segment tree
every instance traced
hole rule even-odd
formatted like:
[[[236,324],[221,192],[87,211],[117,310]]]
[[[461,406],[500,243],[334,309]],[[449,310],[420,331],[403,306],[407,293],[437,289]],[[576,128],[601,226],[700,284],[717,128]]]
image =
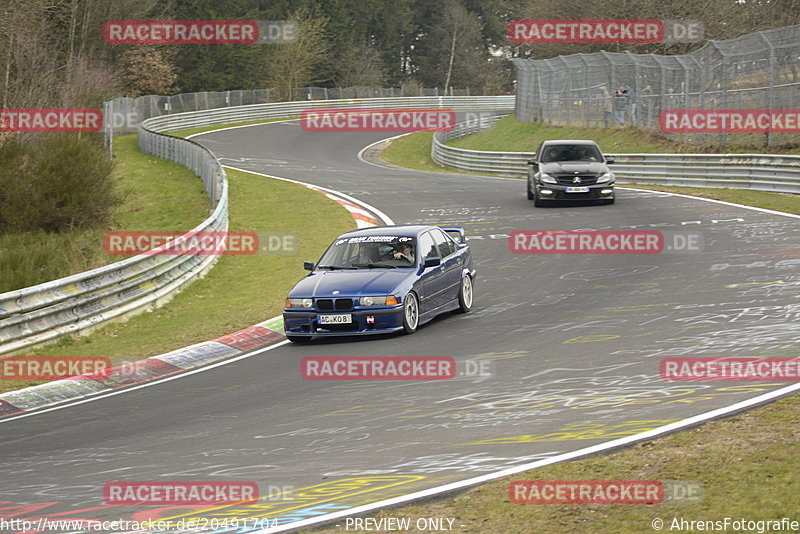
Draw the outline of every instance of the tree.
[[[296,24],[297,39],[292,43],[272,45],[265,55],[266,61],[266,79],[267,87],[276,89],[277,100],[291,100],[299,97],[298,89],[309,85],[315,82],[323,81],[319,69],[327,55],[330,45],[325,32],[328,18],[316,15],[311,9],[303,7],[293,13],[289,20]]]
[[[385,80],[381,52],[374,47],[367,45],[355,45],[346,51],[341,57],[335,82],[338,87],[352,87],[356,86],[377,87],[383,87]]]
[[[177,92],[176,82],[178,77],[175,71],[175,67],[171,61],[171,53],[165,49],[150,45],[134,46],[124,53],[122,57],[122,67],[125,71],[123,91],[127,96],[134,98],[144,95],[168,95]]]
[[[420,38],[419,43],[420,54],[416,63],[417,75],[423,83],[447,88],[454,86],[481,85],[489,55],[486,44],[482,36],[480,18],[475,14],[470,12],[457,0],[447,0],[432,22],[427,34]]]

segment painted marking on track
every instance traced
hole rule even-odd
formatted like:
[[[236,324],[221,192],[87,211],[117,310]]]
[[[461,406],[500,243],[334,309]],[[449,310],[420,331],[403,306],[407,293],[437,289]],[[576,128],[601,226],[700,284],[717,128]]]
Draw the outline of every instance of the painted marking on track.
[[[575,337],[565,341],[561,344],[578,343],[584,343],[604,341],[620,338],[620,335],[603,335],[599,334],[597,335],[591,335]]]
[[[616,424],[579,424],[566,426],[556,432],[544,434],[532,434],[490,439],[461,444],[464,445],[513,444],[558,441],[586,440],[591,439],[610,439],[628,436],[652,430],[658,427],[679,421],[679,419],[654,419],[652,420],[634,420]]]
[[[262,497],[254,503],[246,504],[235,504],[206,509],[199,511],[165,518],[161,520],[170,520],[209,517],[234,517],[251,518],[278,517],[282,514],[300,509],[346,499],[356,496],[387,489],[422,480],[428,477],[421,475],[391,475],[387,476],[358,477],[345,479],[297,489],[284,493],[282,499],[276,500],[276,496],[268,497]]]

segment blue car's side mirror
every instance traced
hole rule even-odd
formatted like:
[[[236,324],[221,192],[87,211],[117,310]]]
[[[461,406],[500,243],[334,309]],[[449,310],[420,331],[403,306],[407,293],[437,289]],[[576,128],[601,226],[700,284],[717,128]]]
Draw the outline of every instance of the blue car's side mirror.
[[[441,262],[440,258],[436,257],[427,257],[429,258],[425,258],[424,264],[424,268],[440,266]]]
[[[314,267],[314,263],[310,261],[305,261],[303,264],[303,268],[308,271],[313,271]]]

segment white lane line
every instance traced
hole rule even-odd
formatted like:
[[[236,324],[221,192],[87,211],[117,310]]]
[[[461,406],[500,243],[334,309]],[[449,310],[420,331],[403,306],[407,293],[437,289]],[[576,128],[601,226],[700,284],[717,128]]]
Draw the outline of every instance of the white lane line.
[[[717,409],[631,436],[621,438],[523,465],[412,493],[340,511],[271,528],[254,531],[250,534],[264,534],[281,532],[371,511],[459,489],[560,462],[574,459],[634,443],[638,441],[658,436],[694,425],[780,397],[800,389],[800,382],[726,407]]]
[[[238,356],[192,370],[187,371],[167,377],[151,381],[138,385],[111,391],[66,404],[34,411],[16,416],[11,416],[6,418],[0,419],[0,424],[24,418],[38,415],[98,400],[148,387],[165,382],[182,378],[194,374],[232,363],[243,359],[258,355],[262,353],[284,345],[291,342],[285,340],[257,350],[251,353]]]
[[[235,170],[263,176],[269,178],[293,183],[303,185],[312,189],[315,189],[336,195],[354,204],[360,205],[377,216],[377,218],[383,221],[385,225],[394,225],[393,221],[390,217],[380,210],[369,204],[353,197],[332,189],[292,179],[275,176],[248,169],[224,165],[225,168],[229,168]]]
[[[629,191],[642,191],[663,193],[669,196],[674,196],[716,203],[728,206],[746,209],[765,213],[775,215],[783,216],[800,219],[800,215],[751,206],[714,199],[693,196],[691,195],[660,191],[618,187],[619,189],[623,189]],[[707,189],[714,189],[712,188],[704,188]]]
[[[220,128],[197,133],[184,137],[186,139],[190,139],[197,136],[204,135],[216,132],[238,129],[259,126],[267,124],[277,124],[297,121],[301,120],[298,118],[291,119],[271,120],[267,119],[263,122],[253,124],[233,126]]]

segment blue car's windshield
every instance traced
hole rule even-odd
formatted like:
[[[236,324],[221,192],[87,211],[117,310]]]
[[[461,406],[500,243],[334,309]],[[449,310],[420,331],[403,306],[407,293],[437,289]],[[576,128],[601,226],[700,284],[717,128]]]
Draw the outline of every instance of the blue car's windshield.
[[[416,265],[416,238],[411,236],[359,236],[338,239],[332,244],[319,261],[317,268],[333,270],[340,269],[400,268],[409,268]]]

